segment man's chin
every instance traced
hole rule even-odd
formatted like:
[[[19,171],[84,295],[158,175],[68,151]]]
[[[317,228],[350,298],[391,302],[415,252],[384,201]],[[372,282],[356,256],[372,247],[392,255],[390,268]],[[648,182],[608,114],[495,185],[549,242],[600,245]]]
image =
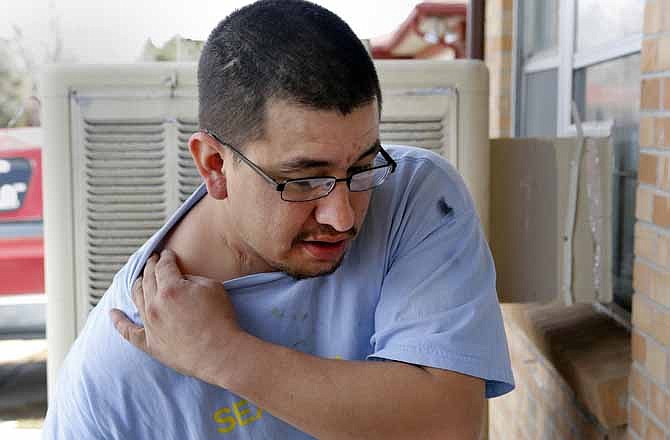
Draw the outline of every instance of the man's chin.
[[[342,256],[339,260],[329,265],[323,264],[325,263],[311,265],[314,267],[306,267],[310,265],[293,265],[279,266],[277,269],[296,279],[303,279],[324,276],[330,275],[336,271],[342,263],[344,256]]]

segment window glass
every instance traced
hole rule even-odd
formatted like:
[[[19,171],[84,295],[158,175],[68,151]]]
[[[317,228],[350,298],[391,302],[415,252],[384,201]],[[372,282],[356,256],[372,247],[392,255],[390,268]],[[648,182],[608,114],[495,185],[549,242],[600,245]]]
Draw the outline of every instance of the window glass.
[[[558,44],[558,0],[527,0],[523,2],[524,28],[524,57],[527,58],[539,52],[557,48]]]
[[[641,33],[643,20],[644,0],[577,0],[577,11],[576,44],[577,52],[597,46],[605,43]]]
[[[614,146],[615,163],[613,193],[613,248],[614,296],[618,303],[630,308],[630,296],[633,290],[632,283],[634,256],[635,191],[637,184],[636,171],[638,167],[639,109],[640,53],[604,62],[574,71],[573,83],[573,97],[585,121],[613,121],[612,139]]]
[[[631,55],[589,66],[575,71],[573,81],[573,98],[578,105],[582,118],[586,121],[604,121],[615,120],[619,122],[632,122],[637,123],[640,103],[639,99],[640,81],[640,53]]]
[[[523,104],[521,116],[521,135],[525,137],[546,136],[555,137],[557,132],[557,89],[558,73],[557,68],[543,71],[524,74],[524,83]]]

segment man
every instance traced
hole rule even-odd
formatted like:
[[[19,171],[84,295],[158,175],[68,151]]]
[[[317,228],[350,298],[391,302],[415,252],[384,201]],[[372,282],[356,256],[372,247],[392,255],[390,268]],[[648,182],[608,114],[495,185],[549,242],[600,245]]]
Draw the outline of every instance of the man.
[[[130,258],[90,317],[60,372],[57,395],[45,422],[45,438],[165,439],[208,438],[251,439],[390,439],[476,439],[481,431],[484,400],[510,391],[514,386],[497,297],[493,265],[472,202],[458,173],[443,159],[424,150],[379,145],[379,117],[382,99],[373,63],[349,27],[331,12],[305,1],[261,1],[231,14],[210,34],[199,63],[200,131],[192,136],[188,145],[204,183],[153,238]]]

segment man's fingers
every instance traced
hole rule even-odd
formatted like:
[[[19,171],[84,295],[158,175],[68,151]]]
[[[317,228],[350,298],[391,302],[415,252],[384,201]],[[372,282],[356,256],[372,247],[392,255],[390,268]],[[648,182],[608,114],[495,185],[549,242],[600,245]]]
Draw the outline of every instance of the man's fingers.
[[[139,313],[141,320],[146,324],[146,308],[144,296],[142,275],[134,281],[132,288],[132,299]]]
[[[111,314],[111,318],[116,329],[124,339],[143,351],[148,353],[146,339],[145,329],[134,324],[133,324],[123,312],[117,309],[112,309],[110,313]]]
[[[169,287],[174,288],[180,286],[184,278],[176,262],[176,255],[168,249],[164,249],[161,253],[155,269],[156,273],[157,286],[160,291]]]
[[[199,276],[195,275],[183,275],[183,279],[190,281],[197,284],[206,285],[212,281],[212,280],[206,277]]]
[[[150,296],[156,292],[157,288],[156,275],[155,270],[158,257],[156,254],[152,254],[148,259],[144,267],[142,285],[144,293]]]

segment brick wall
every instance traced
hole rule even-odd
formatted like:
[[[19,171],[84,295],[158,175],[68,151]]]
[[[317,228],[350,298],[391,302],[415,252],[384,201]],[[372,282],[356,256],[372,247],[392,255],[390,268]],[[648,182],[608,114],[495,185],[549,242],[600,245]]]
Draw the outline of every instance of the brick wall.
[[[642,78],[641,85],[640,154],[636,208],[634,289],[632,316],[634,329],[632,338],[633,360],[630,379],[629,418],[629,438],[634,439],[651,439],[670,440],[670,184],[670,0],[647,0],[645,5],[644,32],[641,59]]]
[[[503,304],[503,312],[516,384],[516,391],[490,401],[490,438],[497,440],[533,440],[537,439],[556,440],[570,439],[591,440],[624,440],[626,433],[626,395],[630,358],[629,333],[606,315],[596,311],[589,303],[570,306],[542,306],[530,304]]]
[[[511,118],[511,102],[513,31],[513,18],[514,0],[486,0],[485,8],[486,12],[485,37],[485,61],[489,69],[490,79],[489,129],[491,138],[502,137],[508,137],[512,135]]]
[[[670,440],[670,0],[646,0],[642,49],[642,59],[639,178],[636,205],[634,289],[632,316],[632,362],[629,379],[628,424],[628,438],[634,440]],[[589,416],[575,401],[574,394],[551,362],[541,355],[535,342],[528,339],[504,307],[506,324],[517,384],[517,391],[492,402],[490,410],[491,439],[548,438],[586,438],[595,434],[589,426]],[[511,118],[513,21],[514,0],[486,0],[486,36],[485,57],[490,73],[490,138],[512,136]]]
[[[509,342],[517,387],[515,391],[492,401],[490,405],[490,438],[498,440],[516,440],[585,438],[588,430],[593,432],[594,428],[589,422],[586,412],[576,407],[574,394],[553,366],[536,348],[517,325],[509,319],[509,313],[505,313],[505,327]]]

